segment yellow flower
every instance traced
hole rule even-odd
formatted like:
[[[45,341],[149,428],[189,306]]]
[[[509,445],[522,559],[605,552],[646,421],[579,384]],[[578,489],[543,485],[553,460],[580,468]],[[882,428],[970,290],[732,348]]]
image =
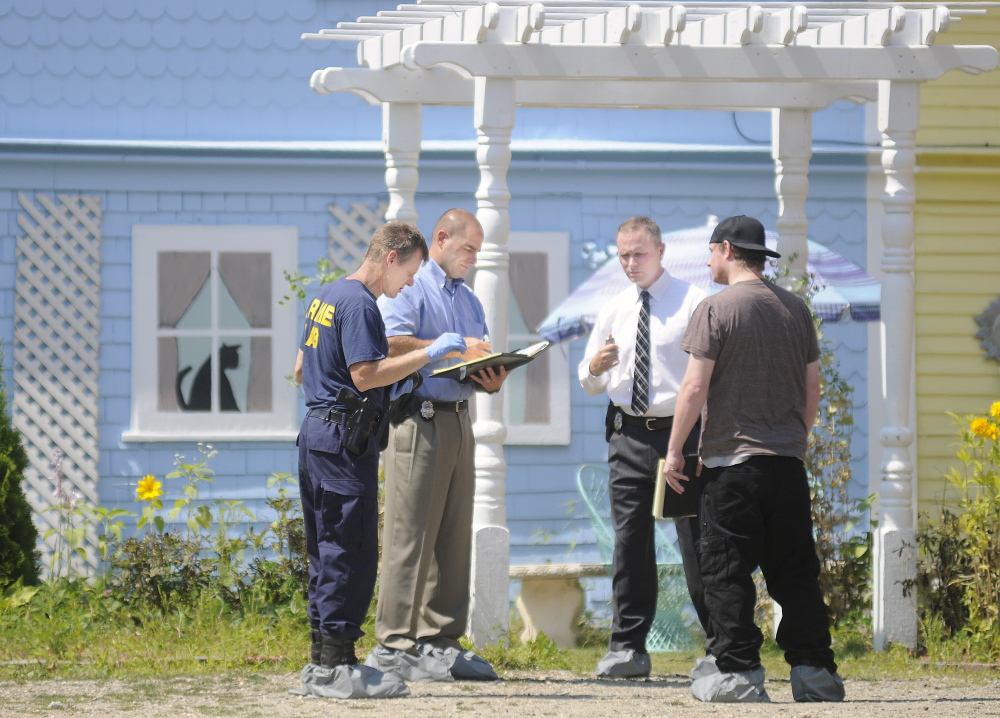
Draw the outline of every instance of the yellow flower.
[[[976,418],[971,421],[970,426],[971,431],[978,436],[989,439],[996,440],[1000,437],[1000,428],[985,418]]]
[[[1000,419],[1000,401],[998,401],[993,403],[990,409],[990,415],[996,419]]]
[[[161,489],[162,483],[158,481],[151,475],[146,475],[139,483],[136,490],[138,499],[142,501],[154,501],[164,494]]]

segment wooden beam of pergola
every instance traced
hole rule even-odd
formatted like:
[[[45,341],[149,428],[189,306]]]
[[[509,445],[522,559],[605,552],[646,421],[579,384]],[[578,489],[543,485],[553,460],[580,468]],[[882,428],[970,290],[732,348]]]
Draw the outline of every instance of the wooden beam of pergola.
[[[815,110],[824,108],[838,100],[849,100],[858,103],[877,100],[877,84],[867,82],[817,84],[802,82],[691,82],[660,80],[532,80],[518,80],[515,89],[515,101],[518,107],[546,107],[624,109],[654,109],[767,110],[772,107]],[[345,68],[328,68],[314,72],[310,85],[319,95],[346,91],[358,95],[370,104],[395,103],[417,103],[423,105],[463,106],[473,104],[474,80],[444,69],[412,70],[397,67],[384,70]],[[769,104],[762,108],[763,99]]]

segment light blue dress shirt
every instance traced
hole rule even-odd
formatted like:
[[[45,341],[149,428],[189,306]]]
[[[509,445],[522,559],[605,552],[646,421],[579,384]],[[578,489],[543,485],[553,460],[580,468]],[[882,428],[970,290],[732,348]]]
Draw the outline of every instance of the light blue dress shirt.
[[[414,285],[405,287],[395,299],[382,295],[378,301],[388,337],[404,335],[432,341],[444,333],[453,332],[466,337],[486,339],[488,335],[484,309],[480,301],[462,279],[450,279],[432,258],[422,265],[414,279]],[[462,362],[460,358],[440,360],[420,369],[425,381],[416,394],[425,398],[442,401],[457,401],[470,398],[478,385],[473,383],[463,385],[454,379],[429,379],[431,372]]]

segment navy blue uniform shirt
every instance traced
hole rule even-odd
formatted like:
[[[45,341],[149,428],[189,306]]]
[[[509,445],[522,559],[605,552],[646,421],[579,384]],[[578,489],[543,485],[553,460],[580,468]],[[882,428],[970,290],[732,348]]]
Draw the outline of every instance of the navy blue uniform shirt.
[[[308,309],[300,346],[303,353],[303,384],[308,408],[345,408],[334,400],[340,388],[345,386],[358,393],[348,370],[351,365],[360,362],[384,359],[389,353],[383,323],[373,294],[358,280],[341,279],[322,288]],[[377,492],[377,472],[378,450],[374,436],[369,436],[367,450],[356,456],[342,448],[342,425],[306,416],[298,438],[299,449],[307,449],[306,455],[300,453],[300,463],[305,458],[311,479],[338,494],[346,496],[375,496]],[[385,389],[379,387],[363,393],[381,410]]]
[[[361,281],[350,279],[341,279],[322,288],[308,309],[300,346],[303,353],[303,386],[307,408],[345,408],[334,399],[342,386],[346,386],[358,393],[348,367],[359,362],[379,360],[388,357],[388,346],[383,321],[374,296]],[[381,387],[365,391],[362,397],[369,397],[377,409],[381,410],[385,391]]]

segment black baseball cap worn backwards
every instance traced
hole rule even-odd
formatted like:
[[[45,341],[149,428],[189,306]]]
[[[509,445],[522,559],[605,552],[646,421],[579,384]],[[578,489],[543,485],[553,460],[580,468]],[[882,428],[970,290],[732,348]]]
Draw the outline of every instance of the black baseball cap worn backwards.
[[[713,232],[710,243],[721,243],[726,240],[733,246],[748,250],[759,251],[771,257],[780,258],[780,254],[766,247],[764,227],[757,219],[743,215],[728,217],[717,224]]]

